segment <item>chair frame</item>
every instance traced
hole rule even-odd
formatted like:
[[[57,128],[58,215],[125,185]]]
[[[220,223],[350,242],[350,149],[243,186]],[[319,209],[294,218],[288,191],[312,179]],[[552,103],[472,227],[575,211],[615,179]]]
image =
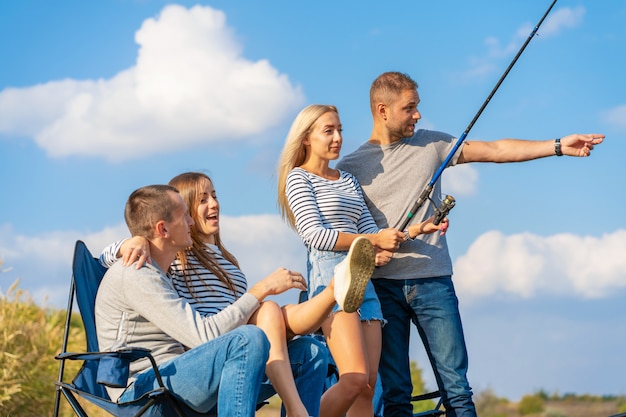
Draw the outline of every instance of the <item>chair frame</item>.
[[[83,301],[77,295],[77,286],[84,283],[79,281],[88,279],[78,271],[78,266],[92,258],[89,274],[93,275],[92,279],[98,279],[98,286],[106,270],[91,254],[84,242],[78,240],[75,247],[69,296],[68,301],[64,333],[61,352],[54,358],[60,361],[58,378],[55,384],[56,391],[55,398],[54,417],[58,417],[62,394],[78,417],[89,417],[77,398],[82,398],[112,414],[123,416],[141,416],[146,414],[152,406],[163,404],[170,407],[178,417],[207,415],[198,413],[179,403],[172,393],[164,385],[156,363],[148,349],[138,348],[125,348],[112,352],[102,352],[98,350],[97,341],[87,335],[88,328],[95,329],[95,320],[93,314],[93,302]],[[75,383],[82,377],[94,382],[99,360],[105,357],[121,358],[129,362],[142,358],[148,358],[155,374],[159,387],[130,402],[117,403],[110,400],[104,386],[100,385],[97,393],[89,392],[82,389]],[[87,352],[77,353],[67,352],[74,301],[77,302],[87,339]],[[65,360],[83,360],[83,364],[75,378],[71,383],[65,381]],[[88,295],[95,297],[95,293],[92,289],[93,294]]]
[[[435,391],[413,396],[412,395],[411,401],[412,403],[427,400],[438,398],[437,404],[433,409],[413,414],[413,417],[436,417],[441,416],[445,414],[445,412],[442,408],[442,400],[441,395],[439,391]]]

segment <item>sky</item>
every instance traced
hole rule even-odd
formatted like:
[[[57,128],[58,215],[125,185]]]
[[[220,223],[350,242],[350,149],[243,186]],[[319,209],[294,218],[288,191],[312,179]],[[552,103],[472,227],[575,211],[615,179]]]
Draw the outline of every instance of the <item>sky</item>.
[[[306,104],[318,103],[337,105],[344,128],[344,156],[369,138],[372,124],[368,98],[369,86],[378,74],[390,70],[408,73],[419,83],[421,120],[418,127],[461,135],[550,4],[547,0],[472,1],[310,2],[111,0],[102,2],[23,0],[0,3],[0,293],[6,293],[15,281],[41,305],[65,308],[75,240],[84,240],[96,256],[109,243],[129,235],[123,220],[123,207],[131,191],[148,184],[165,183],[183,171],[204,171],[212,177],[220,199],[222,239],[239,259],[251,285],[280,266],[305,272],[305,250],[295,233],[280,220],[276,204],[276,163],[292,119]],[[517,164],[467,164],[444,171],[443,191],[456,197],[448,237],[470,360],[469,379],[476,394],[488,390],[513,401],[539,390],[560,394],[626,395],[626,222],[623,217],[626,139],[626,47],[626,0],[589,1],[559,0],[467,136],[467,140],[493,140],[507,137],[544,140],[576,133],[604,133],[607,139],[586,158],[551,157]],[[413,335],[410,354],[424,370],[427,387],[436,388],[421,342]],[[294,290],[276,298],[281,304],[298,300]],[[397,190],[419,194],[426,184],[415,184],[414,190]]]

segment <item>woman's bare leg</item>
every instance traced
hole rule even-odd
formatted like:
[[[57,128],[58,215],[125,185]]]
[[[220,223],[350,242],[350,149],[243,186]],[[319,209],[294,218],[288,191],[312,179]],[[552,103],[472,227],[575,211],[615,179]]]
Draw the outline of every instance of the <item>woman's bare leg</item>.
[[[368,384],[369,367],[363,333],[359,317],[357,313],[338,312],[323,322],[322,327],[328,346],[337,366],[340,376],[338,382],[325,392],[322,397],[320,415],[331,417],[339,417],[345,415],[358,397]],[[361,414],[365,416],[373,415],[373,411],[368,414]]]
[[[269,301],[265,301],[257,310],[250,319],[249,323],[254,324],[263,330],[268,338],[270,345],[269,357],[266,366],[266,374],[282,401],[288,417],[303,417],[309,415],[298,393],[293,376],[288,354],[286,332],[285,325],[281,308],[276,303]]]
[[[367,385],[356,399],[346,415],[348,417],[373,416],[373,399],[377,376],[380,357],[382,346],[382,333],[380,321],[375,320],[373,321],[362,321],[361,324],[365,341],[369,372]]]
[[[297,304],[291,304],[282,306],[288,341],[296,335],[301,335],[315,332],[320,328],[322,324],[329,316],[336,303],[334,295],[334,277],[328,286],[318,294],[304,302]]]

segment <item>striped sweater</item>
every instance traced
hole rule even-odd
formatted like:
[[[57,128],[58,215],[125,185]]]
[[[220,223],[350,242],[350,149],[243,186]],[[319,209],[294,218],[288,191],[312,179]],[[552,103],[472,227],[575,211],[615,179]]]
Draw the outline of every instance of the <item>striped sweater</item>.
[[[242,271],[223,257],[218,247],[210,244],[205,244],[205,250],[211,253],[218,263],[228,274],[233,282],[236,291],[236,295],[213,274],[201,265],[198,259],[188,252],[188,278],[191,291],[185,283],[182,267],[180,262],[177,258],[171,266],[168,274],[177,293],[184,299],[196,310],[203,315],[216,315],[237,301],[247,290],[247,280]],[[115,243],[105,248],[100,257],[100,263],[109,268],[117,260],[116,256],[123,240]]]
[[[336,244],[340,232],[355,234],[374,234],[380,231],[373,219],[365,203],[359,183],[353,175],[344,171],[340,171],[340,178],[336,180],[329,180],[318,176],[300,168],[294,168],[288,175],[286,182],[286,193],[289,205],[294,215],[298,233],[306,245],[321,250],[332,251]]]

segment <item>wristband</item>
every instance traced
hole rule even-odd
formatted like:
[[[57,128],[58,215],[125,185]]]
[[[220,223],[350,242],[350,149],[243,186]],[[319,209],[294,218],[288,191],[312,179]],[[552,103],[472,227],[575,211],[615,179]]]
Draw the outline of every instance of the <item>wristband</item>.
[[[554,144],[555,154],[558,156],[562,156],[563,154],[561,150],[561,145],[560,138],[556,138]]]

